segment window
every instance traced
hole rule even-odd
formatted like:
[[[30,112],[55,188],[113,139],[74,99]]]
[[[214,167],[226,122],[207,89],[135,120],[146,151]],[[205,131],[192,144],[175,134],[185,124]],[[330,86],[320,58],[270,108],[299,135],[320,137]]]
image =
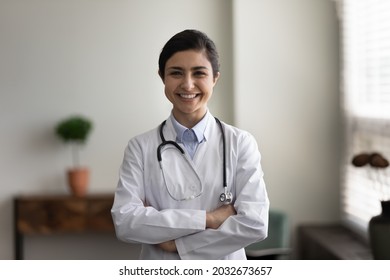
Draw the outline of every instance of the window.
[[[368,165],[359,168],[352,165],[351,161],[354,155],[364,152],[378,152],[389,160],[390,156],[390,0],[339,0],[340,6],[343,62],[342,77],[343,111],[345,118],[345,150],[343,167],[342,198],[342,215],[345,222],[362,233],[366,234],[369,219],[381,212],[380,200],[390,200],[390,168],[373,168]]]

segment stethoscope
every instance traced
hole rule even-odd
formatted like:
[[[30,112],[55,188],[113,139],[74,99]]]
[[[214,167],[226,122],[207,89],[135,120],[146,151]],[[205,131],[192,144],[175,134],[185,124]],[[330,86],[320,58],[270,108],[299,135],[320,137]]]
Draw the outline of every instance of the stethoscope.
[[[229,204],[232,202],[233,198],[233,194],[227,189],[226,160],[226,145],[224,129],[222,124],[219,119],[215,117],[215,119],[219,126],[221,131],[222,136],[223,152],[223,185],[224,191],[219,197],[219,201],[225,204]],[[161,124],[159,130],[160,137],[162,142],[158,147],[157,150],[157,158],[160,165],[161,170],[162,169],[162,165],[161,163],[162,159],[161,152],[162,148],[167,145],[172,145],[178,149],[185,158],[185,153],[183,149],[177,142],[170,140],[166,140],[163,134],[163,129],[166,123],[165,119]],[[188,199],[192,199],[196,197],[191,197]]]

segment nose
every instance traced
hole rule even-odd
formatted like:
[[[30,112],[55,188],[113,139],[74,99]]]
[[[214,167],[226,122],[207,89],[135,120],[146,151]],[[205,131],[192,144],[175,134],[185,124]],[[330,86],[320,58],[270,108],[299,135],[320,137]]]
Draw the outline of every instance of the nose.
[[[194,88],[195,86],[194,81],[191,75],[185,75],[182,80],[181,87],[183,90],[187,90],[188,91]]]

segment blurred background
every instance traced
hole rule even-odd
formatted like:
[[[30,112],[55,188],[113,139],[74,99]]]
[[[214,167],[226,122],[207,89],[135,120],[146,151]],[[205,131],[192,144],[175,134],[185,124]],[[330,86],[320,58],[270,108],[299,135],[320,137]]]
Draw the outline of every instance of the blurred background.
[[[187,28],[201,29],[214,40],[220,53],[221,65],[221,76],[210,104],[211,112],[226,122],[251,132],[258,142],[267,186],[272,208],[288,213],[291,245],[295,250],[297,226],[307,223],[331,223],[342,221],[341,169],[344,138],[344,120],[341,108],[340,73],[340,40],[341,32],[338,3],[330,0],[201,0],[193,1],[171,0],[0,0],[0,163],[1,177],[0,200],[0,259],[14,259],[13,198],[18,195],[69,194],[65,175],[65,171],[72,163],[69,147],[60,141],[53,130],[60,120],[74,114],[82,114],[93,121],[93,129],[80,154],[81,162],[91,169],[90,194],[114,194],[125,146],[131,137],[155,127],[170,114],[171,105],[164,96],[162,83],[157,73],[157,62],[161,48],[172,35]],[[113,234],[89,233],[84,235],[70,234],[27,237],[24,241],[25,259],[131,259],[137,257],[139,245],[120,243]]]

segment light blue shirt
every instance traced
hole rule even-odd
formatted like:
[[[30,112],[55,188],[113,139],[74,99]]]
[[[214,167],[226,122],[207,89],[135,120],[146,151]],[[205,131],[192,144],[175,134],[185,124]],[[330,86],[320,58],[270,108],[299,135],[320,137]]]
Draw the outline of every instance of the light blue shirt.
[[[170,116],[172,123],[177,135],[176,140],[177,143],[182,143],[187,151],[193,160],[197,148],[199,144],[206,140],[204,134],[210,115],[208,111],[205,116],[192,128],[190,129],[182,125],[174,118],[173,114]]]

